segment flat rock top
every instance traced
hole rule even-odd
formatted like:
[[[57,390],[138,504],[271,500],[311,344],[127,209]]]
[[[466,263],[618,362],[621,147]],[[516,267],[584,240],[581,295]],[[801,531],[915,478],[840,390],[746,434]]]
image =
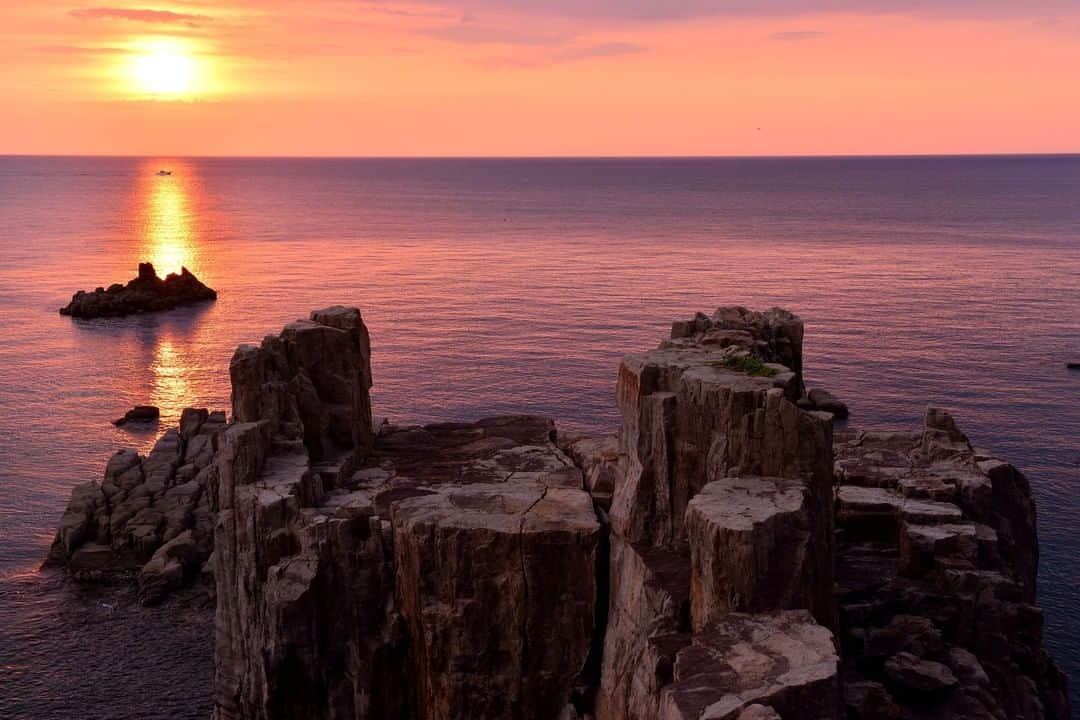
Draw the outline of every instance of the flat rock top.
[[[959,521],[962,517],[962,510],[952,503],[912,498],[908,498],[893,490],[885,488],[845,485],[837,488],[836,494],[841,510],[849,510],[865,512],[894,512],[901,515],[906,521],[927,524]]]
[[[753,375],[723,366],[723,361],[727,354],[720,346],[679,345],[664,347],[624,356],[622,360],[623,366],[636,372],[641,372],[649,366],[686,374],[691,373],[694,378],[705,382],[732,386],[737,389],[755,390],[786,386],[796,375],[783,366],[776,364],[766,364],[776,373],[772,375]]]
[[[473,484],[465,486],[436,486],[423,493],[404,498],[394,503],[392,510],[395,525],[408,526],[430,524],[446,528],[484,529],[507,534],[542,532],[561,530],[591,533],[600,529],[590,499],[583,491],[560,488],[549,488],[533,484],[507,482],[496,484]]]
[[[445,423],[423,426],[387,427],[377,436],[372,454],[363,466],[337,482],[338,487],[329,494],[323,511],[339,515],[372,514],[407,524],[430,523],[446,527],[487,528],[497,532],[596,531],[599,527],[590,497],[584,490],[581,472],[554,444],[554,424],[550,419],[533,416],[509,416],[483,419],[472,423]]]
[[[551,419],[533,416],[508,416],[483,419],[472,423],[445,423],[422,426],[392,426],[380,432],[366,467],[378,467],[390,472],[402,482],[417,484],[492,482],[504,482],[515,472],[540,472],[561,473],[578,470],[553,444],[555,429]]]
[[[807,491],[802,481],[780,478],[747,476],[718,479],[708,484],[689,503],[687,512],[700,515],[704,521],[714,525],[735,530],[750,530],[755,525],[779,514],[799,512],[805,503]]]

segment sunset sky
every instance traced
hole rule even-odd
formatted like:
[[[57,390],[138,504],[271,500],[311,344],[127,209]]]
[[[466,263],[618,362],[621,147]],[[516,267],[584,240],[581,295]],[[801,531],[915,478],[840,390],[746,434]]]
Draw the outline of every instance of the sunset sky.
[[[1080,4],[1074,0],[846,0],[752,2],[748,0],[430,0],[426,2],[331,0],[140,2],[56,0],[0,1],[0,153],[37,154],[348,155],[711,155],[1080,152]]]

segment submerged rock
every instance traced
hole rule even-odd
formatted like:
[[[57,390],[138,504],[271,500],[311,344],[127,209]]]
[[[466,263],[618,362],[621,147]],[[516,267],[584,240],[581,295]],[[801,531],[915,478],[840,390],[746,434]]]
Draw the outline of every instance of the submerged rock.
[[[835,417],[839,419],[843,419],[848,417],[849,411],[847,405],[835,397],[833,394],[826,390],[818,388],[814,388],[809,390],[807,398],[812,408],[821,411],[830,413]]]
[[[84,319],[121,316],[140,313],[167,310],[183,305],[216,299],[217,293],[197,279],[185,266],[179,274],[171,273],[163,280],[158,277],[152,263],[139,263],[138,276],[125,285],[113,284],[107,290],[99,286],[94,292],[78,291],[67,306],[60,309],[60,314]]]
[[[159,407],[147,405],[141,405],[134,407],[126,412],[124,416],[113,421],[113,425],[120,426],[130,422],[147,422],[156,421],[160,415]]]

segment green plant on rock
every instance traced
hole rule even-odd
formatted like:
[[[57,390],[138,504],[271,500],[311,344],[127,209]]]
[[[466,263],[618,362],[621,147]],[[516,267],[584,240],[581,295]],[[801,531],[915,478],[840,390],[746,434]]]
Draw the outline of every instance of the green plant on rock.
[[[712,363],[714,366],[723,367],[732,370],[745,373],[752,376],[769,377],[775,376],[778,372],[773,368],[769,367],[759,358],[753,355],[747,354],[741,355],[731,355],[720,361]]]

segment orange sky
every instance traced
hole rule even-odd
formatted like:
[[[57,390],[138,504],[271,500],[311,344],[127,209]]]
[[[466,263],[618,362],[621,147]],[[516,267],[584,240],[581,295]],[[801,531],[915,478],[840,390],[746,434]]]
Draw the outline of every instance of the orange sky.
[[[344,0],[243,0],[170,2],[103,0],[0,0],[0,153],[257,155],[714,155],[1032,152],[1080,152],[1080,5],[1073,0],[848,0],[751,2],[747,0],[476,0],[415,2]],[[185,89],[177,95],[158,92],[169,84],[145,58],[164,52],[183,68]]]

